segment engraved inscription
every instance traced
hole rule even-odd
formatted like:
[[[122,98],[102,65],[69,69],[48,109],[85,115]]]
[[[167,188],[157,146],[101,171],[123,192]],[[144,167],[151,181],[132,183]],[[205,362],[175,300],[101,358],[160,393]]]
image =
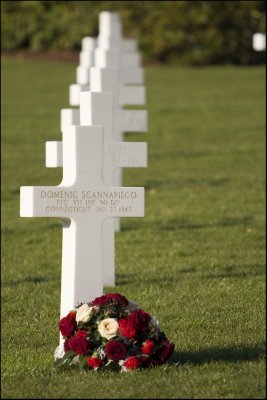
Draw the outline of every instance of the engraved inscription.
[[[104,159],[104,163],[110,163],[115,166],[132,166],[132,167],[141,165],[140,164],[140,158],[136,156],[136,151],[131,152],[129,146],[128,146],[124,144],[110,144],[106,146],[105,145]]]
[[[109,161],[114,165],[119,165],[126,162],[127,150],[126,146],[122,144],[110,144],[105,147],[104,157],[104,161]]]
[[[104,191],[82,190],[40,190],[40,201],[45,202],[45,211],[49,214],[61,212],[68,214],[79,213],[90,213],[101,214],[105,213],[114,214],[118,213],[128,214],[132,212],[131,202],[134,202],[137,196],[137,192],[132,190],[126,191]]]

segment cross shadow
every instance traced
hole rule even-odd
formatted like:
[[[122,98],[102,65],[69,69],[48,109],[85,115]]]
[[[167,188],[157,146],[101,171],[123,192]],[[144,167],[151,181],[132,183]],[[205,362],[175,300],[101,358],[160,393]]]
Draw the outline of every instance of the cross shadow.
[[[221,218],[218,222],[212,223],[195,223],[183,218],[173,218],[166,220],[156,220],[151,223],[151,229],[153,224],[155,230],[171,231],[182,230],[194,230],[206,228],[218,227],[223,228],[227,227],[240,226],[246,227],[248,224],[252,223],[253,220],[251,216],[245,216],[243,217],[225,217]],[[124,225],[122,225],[122,231],[130,231],[140,229],[140,224],[131,221]]]
[[[261,359],[265,359],[266,351],[265,343],[254,345],[246,345],[223,347],[225,348],[217,347],[205,348],[198,351],[192,352],[194,351],[183,352],[175,351],[169,360],[169,364],[174,364],[178,367],[188,363],[196,365],[201,365],[201,364],[219,361],[230,362],[255,361]]]
[[[116,285],[120,286],[129,284],[134,282],[135,280],[135,275],[130,273],[124,274],[120,273],[116,273],[116,279],[115,277],[116,283]],[[129,268],[130,270],[130,267]]]
[[[166,187],[171,188],[169,187],[177,188],[177,184],[180,187],[189,187],[191,188],[195,186],[201,187],[214,186],[216,187],[223,186],[229,182],[230,182],[230,178],[226,177],[221,177],[223,178],[205,179],[197,179],[191,178],[175,180],[151,180],[145,183],[145,190],[148,191],[152,189],[161,190]],[[206,155],[205,153],[195,153],[194,156],[199,156]]]
[[[178,218],[170,219],[166,221],[155,221],[157,229],[164,230],[170,230],[168,231],[183,229],[190,230],[214,227],[214,226],[221,227],[241,226],[245,226],[253,221],[251,216],[246,216],[244,217],[225,217],[215,223],[192,223],[187,220],[182,218]]]
[[[38,276],[27,276],[20,279],[13,279],[5,281],[2,282],[2,286],[11,286],[26,283],[31,283],[36,284],[50,281],[54,281],[58,280],[55,276],[54,278],[50,277],[49,278]]]

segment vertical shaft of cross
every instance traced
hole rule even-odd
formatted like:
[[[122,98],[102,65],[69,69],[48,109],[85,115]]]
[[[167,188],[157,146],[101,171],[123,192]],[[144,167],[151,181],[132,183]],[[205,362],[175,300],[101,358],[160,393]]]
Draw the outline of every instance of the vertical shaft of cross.
[[[82,215],[77,223],[73,219],[70,224],[66,223],[63,226],[62,259],[61,298],[60,316],[63,317],[71,310],[81,302],[88,302],[92,299],[103,294],[102,271],[102,224],[100,220],[98,224],[92,224]]]
[[[85,92],[80,94],[80,123],[85,126],[100,125],[104,127],[104,150],[103,159],[106,159],[103,163],[103,180],[108,186],[112,186],[113,166],[110,162],[107,152],[108,146],[110,143],[114,144],[113,133],[113,94],[110,92],[101,92],[97,93]],[[106,286],[115,286],[115,243],[114,218],[110,218],[103,221],[103,247],[102,251],[103,263],[103,284]]]

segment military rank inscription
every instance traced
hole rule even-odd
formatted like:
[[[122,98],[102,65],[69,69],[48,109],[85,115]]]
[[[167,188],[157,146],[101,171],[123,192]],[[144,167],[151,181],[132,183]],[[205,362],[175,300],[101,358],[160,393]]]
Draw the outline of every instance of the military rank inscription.
[[[133,190],[119,191],[104,191],[82,190],[40,190],[40,201],[45,202],[45,211],[48,213],[66,212],[67,214],[71,213],[107,213],[111,214],[122,213],[131,213],[132,209],[131,205],[131,200],[134,201],[137,196],[137,192]]]

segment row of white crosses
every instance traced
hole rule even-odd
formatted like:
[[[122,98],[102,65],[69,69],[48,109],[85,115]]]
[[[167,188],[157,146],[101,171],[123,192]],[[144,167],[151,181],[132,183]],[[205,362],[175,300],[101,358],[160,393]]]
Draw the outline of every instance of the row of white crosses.
[[[88,79],[86,83],[76,83],[76,101],[73,100],[73,88],[70,89],[70,104],[79,107],[75,109],[66,109],[61,111],[61,120],[62,142],[46,142],[46,167],[63,167],[63,180],[58,186],[21,187],[20,198],[20,216],[25,217],[60,217],[63,222],[61,297],[60,317],[64,316],[80,302],[87,302],[103,293],[103,286],[115,284],[114,228],[114,217],[144,217],[144,187],[124,187],[114,183],[114,178],[120,174],[114,175],[115,169],[126,167],[145,167],[147,163],[147,143],[137,143],[123,142],[122,131],[147,131],[147,115],[145,110],[122,110],[123,104],[144,104],[145,90],[143,86],[125,86],[126,81],[136,84],[143,81],[142,69],[138,67],[123,67],[120,62],[116,66],[105,64],[98,65],[97,59],[108,60],[117,54],[119,60],[134,60],[138,58],[135,51],[124,52],[123,47],[132,46],[136,42],[122,39],[118,14],[103,12],[100,16],[100,32],[97,42],[99,46],[104,43],[103,48],[95,48],[93,58],[96,62],[94,67],[88,65]],[[84,47],[81,53],[81,59],[86,59]],[[106,49],[107,44],[114,46],[114,50]],[[85,38],[82,43],[94,42]],[[132,69],[134,79],[130,78]]]

